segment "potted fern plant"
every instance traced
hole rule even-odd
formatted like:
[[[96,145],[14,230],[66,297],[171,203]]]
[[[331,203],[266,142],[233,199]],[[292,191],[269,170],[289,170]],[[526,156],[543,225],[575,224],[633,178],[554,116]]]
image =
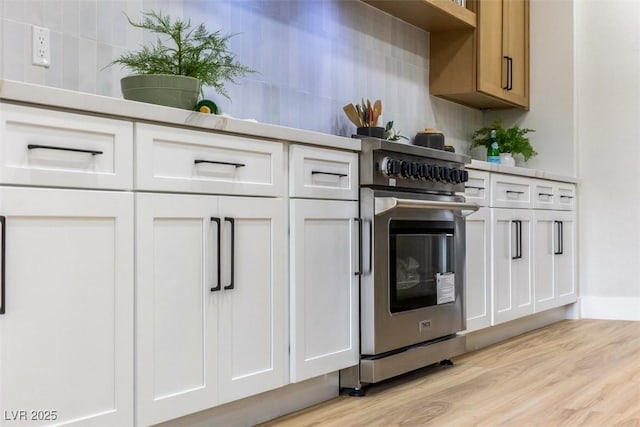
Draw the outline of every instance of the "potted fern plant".
[[[143,46],[139,51],[126,53],[114,60],[111,65],[118,64],[131,70],[135,74],[122,78],[121,83],[122,92],[125,99],[151,103],[186,109],[194,109],[203,86],[211,86],[221,95],[230,99],[225,88],[225,82],[237,83],[236,79],[256,71],[237,62],[234,55],[229,51],[227,44],[233,34],[223,35],[219,30],[210,34],[202,23],[193,29],[190,20],[172,19],[158,11],[145,12],[141,22],[135,22],[127,17],[130,24],[158,35],[157,43],[147,46]]]
[[[496,130],[495,138],[501,154],[510,153],[512,157],[515,154],[521,155],[525,161],[538,154],[532,146],[526,134],[535,130],[515,125],[509,128],[504,128],[501,118],[497,118],[491,126],[481,128],[475,131],[472,136],[471,148],[482,146],[488,148],[492,145],[491,131]],[[511,159],[512,165],[516,164]]]

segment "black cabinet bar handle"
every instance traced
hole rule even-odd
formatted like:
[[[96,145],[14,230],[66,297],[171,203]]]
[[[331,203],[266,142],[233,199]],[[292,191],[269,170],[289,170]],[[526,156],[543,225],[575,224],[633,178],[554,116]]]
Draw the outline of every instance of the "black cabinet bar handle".
[[[554,195],[550,193],[538,193],[539,197],[540,196],[552,197]]]
[[[475,186],[465,186],[465,189],[472,189],[481,190],[485,190],[485,187]]]
[[[314,175],[319,174],[336,176],[342,178],[340,177],[345,177],[349,174],[330,172],[316,171],[312,171],[311,174]]]
[[[217,266],[217,281],[215,286],[210,289],[211,292],[220,291],[221,287],[221,225],[220,218],[215,217],[211,217],[210,220],[216,222],[217,230],[217,254],[216,258]]]
[[[507,90],[512,90],[513,88],[513,58],[509,57],[508,56],[509,74],[508,72],[509,81],[508,85]]]
[[[230,162],[216,161],[199,159],[195,159],[197,160],[194,160],[194,164],[207,163],[212,164],[216,164],[233,166],[237,168],[246,166],[245,164],[241,163]]]
[[[564,237],[563,222],[561,221],[554,221],[555,226],[557,231],[556,235],[556,239],[555,239],[557,243],[557,250],[554,250],[554,255],[559,255],[563,254],[563,243]]]
[[[85,153],[93,155],[100,155],[104,153],[102,151],[83,149],[60,147],[44,145],[34,144],[30,144],[27,146],[28,150],[37,149],[45,149],[63,151]]]
[[[230,262],[231,266],[230,273],[230,280],[229,285],[224,286],[224,290],[229,290],[234,289],[234,278],[235,262],[234,258],[235,250],[235,222],[234,218],[226,218],[225,216],[224,221],[229,222],[231,226],[231,230],[230,234],[231,238],[230,257]]]
[[[560,198],[564,198],[573,199],[574,197],[575,196],[564,195],[560,195]]]
[[[521,259],[522,257],[522,222],[519,220],[513,220],[512,222],[516,227],[516,255],[511,257],[513,258],[511,259]]]
[[[509,194],[523,194],[526,192],[522,191],[506,190],[506,193]]]
[[[362,226],[363,228],[362,219],[360,218],[354,218],[354,220],[358,225],[358,269],[359,270],[354,273],[355,276],[361,276],[362,274],[362,251],[363,241],[362,237],[363,231]]]
[[[502,87],[502,89],[509,90],[509,83],[510,79],[509,72],[509,57],[507,56],[503,56],[503,59],[506,60],[506,82],[505,86]]]
[[[0,296],[1,300],[0,307],[0,315],[5,314],[6,307],[6,303],[5,298],[6,298],[5,289],[5,263],[6,241],[5,237],[6,233],[5,229],[6,225],[6,216],[0,216],[0,224],[2,228],[2,233],[0,239],[1,249],[1,253],[0,266],[2,270],[0,273]]]

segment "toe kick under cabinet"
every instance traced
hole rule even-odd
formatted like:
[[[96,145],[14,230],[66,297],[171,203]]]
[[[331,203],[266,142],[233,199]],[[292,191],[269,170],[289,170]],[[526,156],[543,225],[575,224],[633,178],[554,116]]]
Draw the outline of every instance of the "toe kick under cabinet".
[[[467,200],[474,201],[482,207],[467,218],[466,300],[467,320],[467,331],[477,330],[575,302],[577,297],[576,280],[576,214],[575,210],[576,184],[518,176],[471,169],[465,193]]]

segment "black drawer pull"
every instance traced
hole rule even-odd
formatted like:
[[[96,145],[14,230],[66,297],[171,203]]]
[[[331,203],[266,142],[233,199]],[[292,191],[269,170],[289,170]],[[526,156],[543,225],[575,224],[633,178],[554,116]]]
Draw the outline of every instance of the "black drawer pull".
[[[37,149],[45,149],[63,151],[76,152],[81,153],[85,153],[93,155],[100,155],[104,153],[102,151],[83,149],[72,148],[43,145],[34,144],[30,144],[27,146],[28,150]]]
[[[227,162],[219,161],[204,160],[200,159],[196,159],[195,161],[194,159],[194,164],[207,163],[212,164],[216,164],[233,166],[237,168],[241,167],[245,167],[246,165],[242,163]]]
[[[483,190],[487,189],[485,187],[475,186],[465,186],[465,189],[472,189],[479,190]]]
[[[522,191],[506,190],[506,193],[509,194],[526,194],[524,193],[526,192]]]
[[[318,174],[335,176],[340,177],[345,177],[349,175],[347,174],[331,172],[316,171],[312,171],[311,174],[314,175]]]
[[[573,199],[574,197],[575,196],[564,195],[560,195],[560,199],[561,198]]]
[[[538,193],[539,196],[552,197],[553,197],[553,194],[549,193]]]

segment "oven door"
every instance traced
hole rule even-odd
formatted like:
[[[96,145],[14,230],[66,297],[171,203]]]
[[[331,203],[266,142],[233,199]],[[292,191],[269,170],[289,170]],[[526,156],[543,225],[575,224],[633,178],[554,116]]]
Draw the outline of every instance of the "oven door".
[[[361,299],[361,354],[366,355],[376,355],[411,345],[447,336],[465,329],[463,293],[465,252],[465,227],[464,216],[476,209],[476,205],[464,202],[463,196],[445,196],[362,189],[362,217],[372,225],[368,244],[371,250],[371,261],[362,278]]]

